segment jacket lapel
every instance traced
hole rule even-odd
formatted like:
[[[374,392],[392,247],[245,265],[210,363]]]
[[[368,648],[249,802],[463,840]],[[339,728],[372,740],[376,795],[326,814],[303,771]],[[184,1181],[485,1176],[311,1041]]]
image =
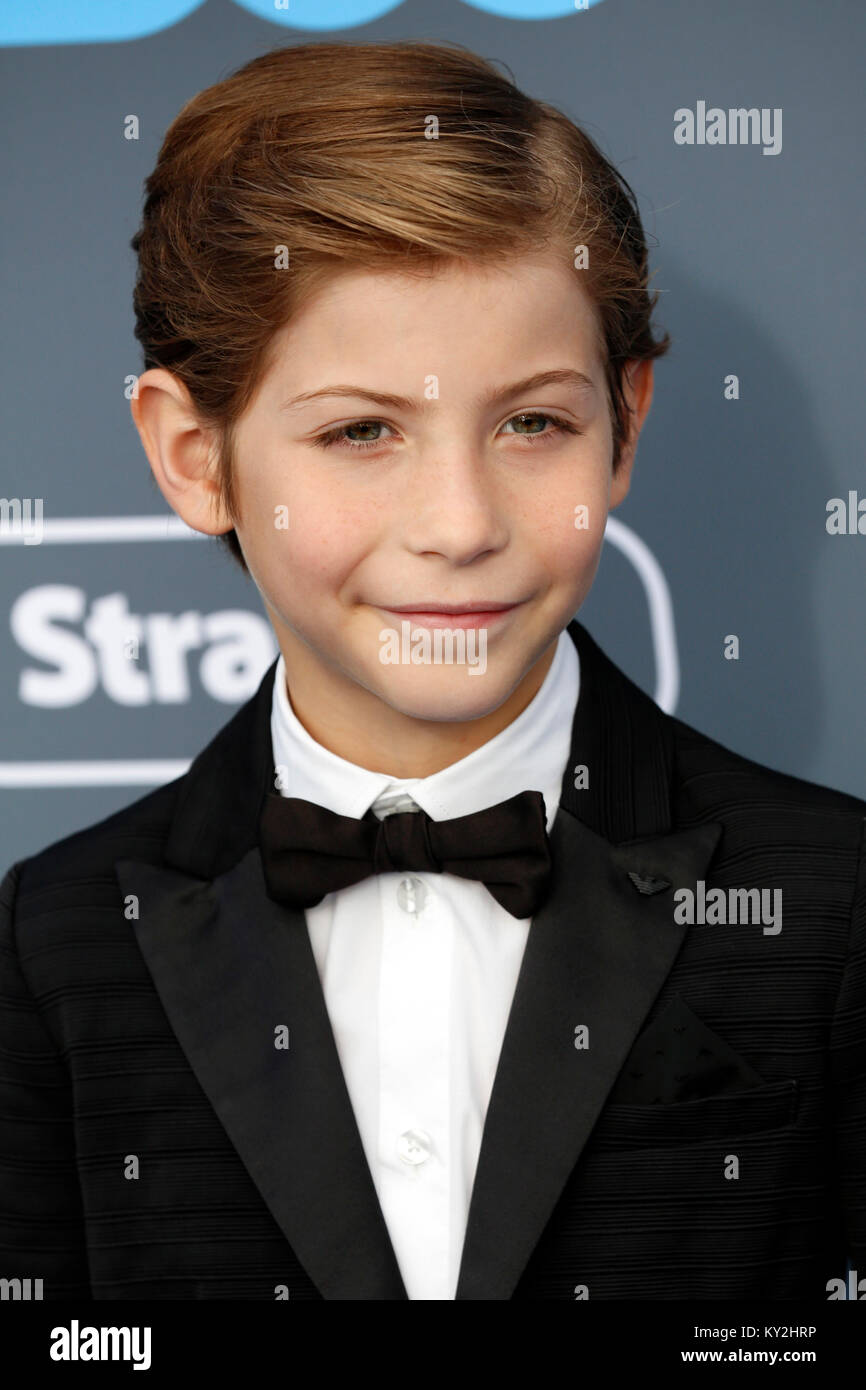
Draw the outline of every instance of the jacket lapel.
[[[403,1299],[407,1297],[358,1132],[303,915],[269,899],[264,885],[257,830],[262,798],[274,783],[270,723],[275,661],[254,696],[214,738],[179,781],[173,819],[161,860],[121,859],[115,867],[121,890],[139,900],[135,932],[169,1021],[217,1115],[290,1245],[325,1299]],[[708,865],[722,829],[717,822],[672,831],[672,721],[604,655],[580,623],[568,626],[580,656],[581,684],[559,808],[552,835],[555,866],[550,895],[531,927],[493,1087],[469,1213],[457,1299],[509,1299],[680,946],[686,928],[674,923],[671,891],[641,893],[627,874],[667,878],[674,887],[692,884]],[[572,770],[580,763],[589,769],[589,788],[575,791]],[[275,1048],[275,1028],[289,1029],[289,1049]],[[588,1028],[588,1048],[575,1048],[575,1028]]]
[[[259,805],[273,777],[270,715],[275,662],[257,693],[194,762],[182,781],[163,864],[122,858],[115,868],[124,897],[134,894],[138,902],[137,939],[170,1023],[204,1092],[293,1251],[322,1295],[329,1300],[393,1300],[407,1297],[368,1166],[344,1078],[303,914],[273,901],[266,892],[256,834]],[[288,1049],[275,1047],[276,1028],[288,1029]]]
[[[560,806],[551,836],[556,874],[549,898],[532,922],[488,1108],[473,1190],[456,1299],[510,1299],[652,1004],[672,966],[687,927],[674,922],[672,889],[648,895],[638,891],[627,873],[664,878],[675,887],[687,885],[702,874],[722,830],[716,823],[678,834],[647,840],[632,848],[613,846]]]

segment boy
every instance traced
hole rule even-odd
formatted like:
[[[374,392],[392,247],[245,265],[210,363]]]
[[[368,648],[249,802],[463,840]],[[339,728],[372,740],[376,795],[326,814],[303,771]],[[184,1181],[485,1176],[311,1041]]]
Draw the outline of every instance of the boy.
[[[147,186],[134,305],[145,364],[131,412],[166,501],[195,529],[222,537],[259,589],[281,650],[257,692],[176,782],[11,868],[2,884],[2,1272],[44,1279],[44,1297],[199,1299],[825,1298],[829,1280],[866,1264],[866,802],[754,764],[659,710],[574,621],[596,573],[608,510],[625,497],[664,339],[653,339],[645,241],[632,193],[582,131],[455,46],[316,44],[270,52],[191,100],[171,126]]]

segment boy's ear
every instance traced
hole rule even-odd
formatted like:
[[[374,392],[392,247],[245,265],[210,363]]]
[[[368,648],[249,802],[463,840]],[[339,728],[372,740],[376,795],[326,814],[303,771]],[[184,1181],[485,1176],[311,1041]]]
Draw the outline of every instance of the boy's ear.
[[[175,376],[163,368],[151,368],[141,374],[130,402],[133,419],[159,489],[171,508],[191,528],[209,535],[223,534],[235,525],[220,501],[214,435],[200,421],[186,386]]]
[[[623,389],[629,412],[626,416],[626,436],[623,442],[617,467],[611,482],[609,508],[613,508],[619,505],[628,494],[639,436],[650,407],[653,395],[653,360],[635,360],[625,363],[623,375]]]

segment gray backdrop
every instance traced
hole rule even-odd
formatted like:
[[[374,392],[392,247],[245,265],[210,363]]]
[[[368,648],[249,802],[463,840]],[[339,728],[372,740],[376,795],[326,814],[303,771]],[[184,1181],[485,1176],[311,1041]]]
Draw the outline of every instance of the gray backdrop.
[[[639,195],[661,296],[657,317],[676,342],[657,368],[655,401],[641,441],[631,495],[615,513],[594,589],[579,616],[610,656],[672,712],[738,752],[799,776],[866,797],[866,613],[863,600],[866,534],[827,534],[827,502],[866,487],[862,455],[863,194],[862,59],[866,11],[853,0],[730,0],[723,5],[685,0],[601,0],[584,13],[542,17],[568,4],[517,4],[529,18],[505,17],[510,1],[402,3],[371,22],[328,29],[294,28],[260,1],[173,0],[178,22],[166,21],[172,0],[109,6],[94,0],[32,6],[7,0],[2,43],[3,334],[4,462],[0,494],[43,507],[42,543],[26,545],[8,508],[0,537],[2,867],[102,817],[176,774],[254,688],[275,651],[255,587],[211,541],[174,538],[130,417],[125,380],[142,369],[130,306],[135,262],[128,243],[138,223],[143,185],[168,124],[189,96],[273,45],[317,40],[451,39],[507,64],[520,87],[563,108],[598,141]],[[782,110],[782,149],[766,156],[760,144],[676,144],[674,112],[697,104]],[[139,681],[127,689],[100,654],[107,629],[136,635],[135,615],[143,621]],[[182,613],[198,636],[184,669],[173,667],[160,633]],[[290,16],[324,24],[341,7],[297,2]],[[740,661],[724,660],[724,638],[739,635]],[[128,114],[140,117],[140,139],[123,138]],[[724,399],[729,374],[739,377],[739,400]]]

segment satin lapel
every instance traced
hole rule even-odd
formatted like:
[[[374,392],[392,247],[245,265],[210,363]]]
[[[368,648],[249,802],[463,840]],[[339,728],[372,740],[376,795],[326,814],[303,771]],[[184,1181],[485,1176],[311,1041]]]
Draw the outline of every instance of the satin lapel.
[[[142,861],[120,860],[115,867],[124,895],[135,894],[140,908],[135,934],[172,1027],[202,1087],[250,1175],[302,1265],[326,1300],[403,1299],[407,1297],[364,1153],[328,1015],[303,915],[272,901],[265,891],[259,850],[254,846],[229,870],[210,881]],[[288,1028],[288,1050],[275,1047],[275,1028]]]
[[[556,869],[550,897],[532,922],[487,1113],[471,1202],[456,1299],[487,1300],[510,1299],[647,1013],[672,966],[687,927],[674,922],[673,889],[694,884],[710,860],[723,828],[715,822],[632,846],[613,846],[560,806],[551,836]],[[668,879],[672,887],[652,895],[639,893],[627,871]]]

